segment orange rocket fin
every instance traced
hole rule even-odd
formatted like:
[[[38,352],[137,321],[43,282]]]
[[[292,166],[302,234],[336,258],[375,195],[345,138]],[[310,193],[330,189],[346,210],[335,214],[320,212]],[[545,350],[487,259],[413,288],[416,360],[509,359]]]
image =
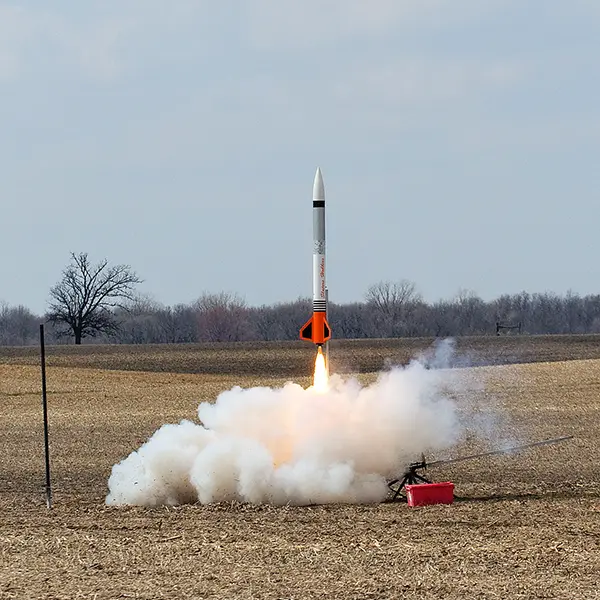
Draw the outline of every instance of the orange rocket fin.
[[[323,344],[331,338],[331,334],[330,327],[325,317],[325,313],[320,312],[316,312],[303,326],[300,330],[300,339],[318,344]]]
[[[300,339],[307,341],[313,341],[313,318],[311,317],[302,327],[300,330]]]

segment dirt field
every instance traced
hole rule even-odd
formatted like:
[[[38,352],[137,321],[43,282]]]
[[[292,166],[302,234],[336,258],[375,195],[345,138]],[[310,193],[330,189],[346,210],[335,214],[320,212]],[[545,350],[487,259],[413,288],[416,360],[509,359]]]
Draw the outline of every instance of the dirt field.
[[[597,598],[600,566],[600,359],[478,368],[475,372],[486,377],[486,389],[476,392],[507,417],[503,434],[524,442],[564,435],[575,435],[572,441],[516,455],[490,458],[439,468],[428,473],[438,481],[453,480],[458,498],[454,505],[412,509],[398,503],[374,506],[272,507],[239,505],[191,506],[172,508],[107,508],[103,504],[110,467],[138,447],[161,424],[194,417],[198,401],[214,399],[219,391],[235,385],[278,385],[289,375],[283,368],[275,379],[263,376],[268,357],[258,355],[261,349],[227,351],[205,363],[227,365],[228,374],[124,371],[80,367],[84,364],[109,368],[157,365],[158,356],[167,356],[163,370],[190,371],[193,353],[161,347],[131,351],[89,347],[50,354],[48,367],[54,509],[45,508],[39,373],[32,351],[3,351],[0,363],[0,598],[357,598]],[[565,359],[567,345],[550,340],[546,346],[536,341],[545,360]],[[570,342],[576,356],[598,352],[589,337],[586,342]],[[247,374],[250,362],[258,361],[257,377]],[[457,456],[476,448],[469,444],[450,453]],[[174,354],[184,358],[177,369]],[[381,362],[385,351],[375,347]],[[307,377],[294,379],[308,386]]]
[[[301,377],[311,370],[314,360],[314,350],[311,345],[297,341],[282,342],[266,342],[142,345],[65,345],[48,348],[48,362],[49,366],[86,367],[116,370],[192,373],[219,375],[225,373],[269,378],[274,373],[282,377]],[[465,337],[456,339],[456,352],[451,366],[477,366],[600,358],[600,335],[565,335],[531,336],[506,335]],[[430,352],[432,345],[442,340],[432,338],[404,338],[372,340],[331,340],[331,368],[338,373],[367,373],[378,372],[389,364],[405,364],[422,352]],[[0,364],[39,364],[39,349],[35,347],[0,347]]]

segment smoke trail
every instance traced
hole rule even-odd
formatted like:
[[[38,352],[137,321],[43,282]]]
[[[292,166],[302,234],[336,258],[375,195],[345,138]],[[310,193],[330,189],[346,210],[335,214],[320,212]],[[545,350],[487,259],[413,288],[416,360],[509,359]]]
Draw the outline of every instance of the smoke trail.
[[[290,382],[278,389],[263,387],[247,389],[236,387],[220,394],[214,404],[201,403],[198,410],[201,425],[188,421],[163,426],[142,446],[113,468],[108,484],[107,504],[161,505],[195,502],[208,503],[223,501],[301,505],[316,503],[369,503],[382,501],[387,493],[386,479],[399,474],[405,465],[423,452],[445,449],[457,441],[460,431],[455,404],[449,396],[457,381],[451,370],[430,369],[418,361],[405,368],[396,368],[381,374],[373,384],[364,387],[357,380],[332,376],[329,391],[323,395]]]

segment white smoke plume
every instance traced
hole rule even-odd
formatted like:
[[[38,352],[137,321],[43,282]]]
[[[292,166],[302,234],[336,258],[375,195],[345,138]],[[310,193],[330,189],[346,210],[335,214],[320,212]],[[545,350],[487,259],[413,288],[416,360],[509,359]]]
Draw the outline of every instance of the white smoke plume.
[[[329,391],[322,394],[290,382],[278,389],[263,387],[247,389],[236,387],[220,394],[214,404],[203,402],[198,407],[199,424],[187,420],[163,426],[143,445],[114,467],[108,482],[107,505],[153,505],[229,501],[299,505],[329,503],[376,503],[387,496],[386,479],[400,475],[407,464],[425,452],[446,449],[457,441],[460,431],[455,404],[449,396],[457,380],[452,370],[431,369],[417,361],[405,368],[398,367],[380,374],[374,384],[362,386],[357,380],[331,376]]]

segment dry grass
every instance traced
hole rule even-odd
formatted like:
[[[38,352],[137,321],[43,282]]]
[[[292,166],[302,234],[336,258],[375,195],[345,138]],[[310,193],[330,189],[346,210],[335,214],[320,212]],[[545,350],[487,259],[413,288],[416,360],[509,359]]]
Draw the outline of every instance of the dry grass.
[[[600,567],[600,402],[600,361],[592,360],[480,368],[478,372],[487,375],[486,400],[504,405],[518,441],[574,434],[574,441],[526,452],[519,456],[489,458],[430,471],[437,480],[453,480],[460,499],[454,505],[412,509],[403,504],[283,508],[225,505],[166,508],[105,508],[103,502],[111,466],[141,444],[160,424],[194,417],[197,403],[233,385],[274,385],[283,379],[226,374],[142,373],[52,366],[48,369],[55,508],[48,512],[43,502],[43,458],[38,366],[15,364],[0,365],[0,598],[399,598],[595,598]],[[157,356],[150,350],[149,357],[140,352],[136,360],[147,365]],[[70,361],[85,360],[72,353]]]

